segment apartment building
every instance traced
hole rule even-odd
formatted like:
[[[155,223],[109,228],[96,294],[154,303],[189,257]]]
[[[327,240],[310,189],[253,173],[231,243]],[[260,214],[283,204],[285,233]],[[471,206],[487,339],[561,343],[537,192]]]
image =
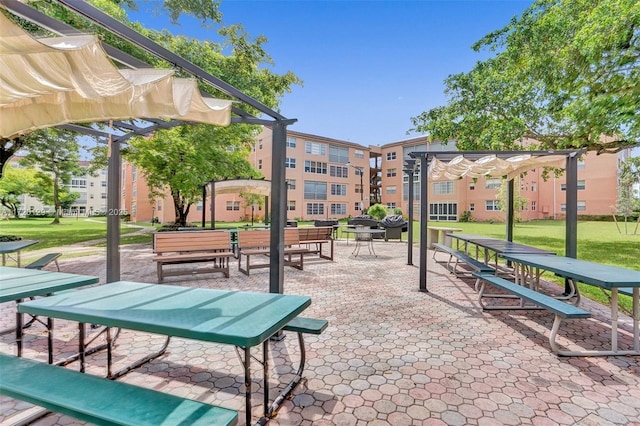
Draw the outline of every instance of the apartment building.
[[[337,219],[360,214],[372,204],[379,202],[390,208],[399,208],[406,214],[408,210],[409,176],[403,171],[412,151],[454,151],[454,144],[427,143],[426,137],[413,138],[378,146],[369,146],[288,130],[286,145],[287,218],[291,220]],[[483,177],[478,179],[466,178],[453,181],[429,182],[429,220],[456,221],[464,214],[478,221],[503,221],[506,215],[500,209],[499,189],[503,181],[499,177]],[[578,213],[582,215],[609,215],[616,202],[619,164],[630,152],[626,151],[616,154],[587,154],[580,160],[578,168]],[[545,178],[542,168],[530,171],[517,180],[517,198],[522,201],[518,214],[522,221],[540,219],[563,219],[566,208],[566,182],[564,176]],[[132,165],[125,162],[122,167],[122,184],[121,207],[130,213],[132,221],[147,221],[156,216],[163,223],[171,223],[176,219],[170,195],[150,199],[145,180]],[[262,205],[252,206],[238,194],[220,194],[215,196],[215,216],[217,221],[247,220],[253,215],[256,222],[263,220],[265,211]],[[272,171],[272,130],[265,127],[256,140],[254,150],[249,159],[268,181]],[[207,202],[192,206],[188,220],[195,223],[210,219],[210,195],[207,191]],[[411,183],[414,187],[414,215],[418,218],[421,200],[419,173],[414,173]]]
[[[107,206],[107,173],[106,169],[99,169],[95,175],[87,173],[78,175],[72,177],[70,182],[66,182],[65,185],[69,191],[78,193],[79,197],[74,202],[63,214],[73,216],[78,215],[83,216],[95,214],[101,212],[106,212]],[[25,215],[29,213],[40,214],[48,212],[53,212],[54,207],[50,205],[46,205],[36,198],[22,193],[18,198],[20,202],[20,208],[21,214]],[[19,163],[21,156],[13,156],[7,164],[7,167],[22,168]],[[87,161],[80,161],[80,167],[87,168],[91,164]]]

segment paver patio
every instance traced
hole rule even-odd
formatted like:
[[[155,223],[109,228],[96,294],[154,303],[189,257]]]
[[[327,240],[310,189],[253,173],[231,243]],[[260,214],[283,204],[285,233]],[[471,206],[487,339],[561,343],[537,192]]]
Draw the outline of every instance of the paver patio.
[[[548,334],[554,317],[546,311],[512,312],[482,312],[476,299],[472,281],[457,279],[429,257],[431,293],[418,292],[418,267],[407,265],[406,242],[375,242],[376,257],[365,254],[352,257],[353,242],[337,241],[335,262],[310,257],[302,271],[285,267],[285,293],[311,295],[313,302],[303,315],[329,319],[329,327],[321,336],[307,336],[307,382],[295,389],[293,398],[285,403],[271,425],[521,425],[605,425],[609,424],[640,425],[640,357],[558,358],[549,351]],[[244,410],[243,369],[232,347],[178,339],[173,339],[166,355],[126,375],[120,380],[238,410]],[[590,301],[583,302],[596,318],[562,323],[560,343],[569,347],[606,345],[610,337],[609,309]],[[267,292],[268,270],[259,270],[248,277],[238,271],[234,262],[229,280],[217,274],[166,278],[166,284]],[[156,283],[157,277],[149,246],[122,246],[121,280]],[[287,333],[287,339],[272,343],[272,392],[278,393],[276,383],[287,382],[291,373],[289,358],[296,364],[299,355],[295,335]],[[116,361],[123,364],[162,342],[161,337],[125,331],[118,339]],[[105,281],[105,259],[103,254],[60,260],[61,271],[100,276]],[[56,321],[55,352],[61,356],[76,351],[76,324]],[[40,325],[29,328],[24,356],[46,362],[46,338]],[[0,423],[30,405],[3,397],[0,401]],[[254,419],[260,416],[262,398],[259,366],[254,364]],[[36,421],[35,425],[77,425],[82,423],[65,416],[51,415]],[[12,325],[15,318],[12,304],[0,305],[0,329]],[[102,374],[106,354],[99,354],[89,358],[90,373]],[[16,353],[11,334],[0,337],[0,352]],[[624,317],[622,347],[630,343],[631,319]],[[418,252],[415,248],[413,259],[418,264]]]

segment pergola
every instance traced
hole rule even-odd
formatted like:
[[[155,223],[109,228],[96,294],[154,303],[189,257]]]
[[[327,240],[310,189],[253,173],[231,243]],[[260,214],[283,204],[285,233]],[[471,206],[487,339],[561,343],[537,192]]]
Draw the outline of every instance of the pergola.
[[[206,197],[206,189],[209,185],[211,196],[210,206],[211,224],[211,229],[215,229],[215,196],[219,194],[230,194],[244,193],[265,196],[265,224],[267,224],[269,215],[268,208],[268,198],[271,193],[271,188],[272,182],[264,179],[239,179],[227,179],[217,181],[213,180],[207,183],[203,188],[203,204],[202,227],[205,227],[205,213],[204,208]]]
[[[44,14],[22,2],[10,0],[0,0],[0,6],[15,15],[33,23],[59,36],[34,42],[10,34],[0,39],[0,56],[4,64],[0,68],[0,82],[14,83],[11,91],[3,88],[0,118],[1,137],[8,140],[36,129],[56,126],[102,138],[109,143],[107,203],[107,282],[120,281],[119,231],[121,146],[134,135],[143,135],[189,122],[200,122],[219,125],[242,123],[270,126],[273,130],[272,142],[271,231],[269,292],[283,293],[284,261],[283,239],[286,220],[285,153],[286,127],[297,120],[289,119],[223,81],[138,33],[84,1],[56,0],[67,8],[117,36],[189,73],[194,79],[176,79],[171,71],[159,70],[113,47],[99,41],[66,24]],[[30,80],[31,74],[16,77],[15,68],[3,66],[8,61],[34,61],[34,74],[31,87],[19,85]],[[98,85],[92,85],[94,79],[78,74],[78,70],[87,70],[99,60],[103,66],[95,73],[112,72],[108,67],[116,69],[118,73],[95,75]],[[202,82],[227,95],[229,99],[216,99],[197,90],[196,81]],[[4,18],[1,30],[20,32],[20,28]],[[78,46],[92,43],[89,49],[74,58],[71,54]],[[78,124],[108,122],[107,131]],[[244,110],[242,105],[255,108],[260,115],[254,115]],[[51,48],[55,50],[48,59],[38,61],[34,58],[47,55]],[[106,52],[104,61],[99,55],[90,56],[98,50]],[[122,94],[118,104],[106,103]],[[26,48],[27,44],[35,46],[30,57]],[[69,77],[74,86],[69,88],[63,77]],[[59,65],[54,76],[54,65]],[[112,62],[120,64],[117,69]]]
[[[514,223],[514,178],[532,169],[545,166],[556,167],[564,167],[566,175],[566,207],[565,256],[575,258],[577,254],[577,163],[580,156],[586,150],[560,150],[556,151],[439,151],[413,152],[409,154],[412,159],[406,161],[404,172],[409,173],[409,203],[410,207],[409,218],[409,230],[412,229],[413,212],[412,177],[419,165],[421,198],[420,207],[420,240],[419,291],[428,292],[427,245],[427,223],[429,218],[428,187],[428,180],[456,180],[466,176],[473,177],[489,176],[499,178],[503,177],[507,179],[506,239],[512,242]],[[410,231],[408,245],[410,252],[413,243]]]

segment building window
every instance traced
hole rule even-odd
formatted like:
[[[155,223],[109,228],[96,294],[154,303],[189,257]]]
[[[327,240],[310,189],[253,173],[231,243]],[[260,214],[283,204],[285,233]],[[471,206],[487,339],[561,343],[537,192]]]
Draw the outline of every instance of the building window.
[[[325,144],[314,142],[307,141],[305,144],[305,152],[306,154],[317,155],[322,155],[322,156],[326,155],[326,144]]]
[[[135,217],[137,214],[137,206],[135,202],[131,204],[131,216]]]
[[[285,167],[288,168],[296,168],[296,159],[294,158],[286,158],[285,161]]]
[[[90,194],[89,197],[90,199],[94,199],[94,194]]]
[[[330,166],[329,167],[329,173],[331,177],[335,177],[346,178],[348,177],[348,170],[349,168],[345,166],[338,166],[332,165]]]
[[[286,147],[291,148],[296,148],[296,138],[294,137],[287,137],[286,140]]]
[[[349,162],[349,152],[348,148],[333,146],[329,145],[329,161],[342,164]]]
[[[90,182],[90,187],[94,187],[94,182],[92,182],[94,181]]]
[[[470,203],[469,206],[469,211],[471,212],[475,211],[475,203]]]
[[[531,182],[531,191],[533,192],[537,191],[537,182],[533,181],[535,182]]]
[[[578,180],[577,183],[577,190],[585,190],[586,186],[586,184],[585,180]],[[564,184],[561,184],[561,189],[562,191],[566,191],[566,187],[567,187],[566,183],[562,183]]]
[[[361,150],[355,150],[354,153],[354,157],[360,159],[364,159],[364,152]]]
[[[307,203],[307,215],[324,215],[324,204],[322,203]]]
[[[578,160],[577,165],[577,170],[584,170],[585,168],[585,161],[583,160]]]
[[[469,184],[469,190],[475,190],[475,182],[471,181]]]
[[[363,203],[359,201],[355,203],[354,209],[357,211],[362,211],[363,209]]]
[[[346,196],[347,194],[347,188],[346,184],[331,184],[331,195],[336,196]]]
[[[363,192],[363,186],[359,184],[356,184],[355,187],[355,193],[358,194],[362,194]]]
[[[386,174],[387,177],[395,177],[397,175],[396,168],[389,168],[391,169],[387,169]]]
[[[391,161],[396,159],[396,153],[395,151],[393,152],[388,152],[386,155],[386,157],[387,161]]]
[[[106,192],[102,192],[101,195],[101,199],[105,199],[107,198],[107,194]]]
[[[304,184],[304,199],[313,200],[327,200],[327,182],[305,181]]]
[[[433,182],[433,191],[435,195],[438,195],[453,194],[454,184],[453,186],[453,181],[446,181],[444,182]]]
[[[485,188],[488,189],[496,189],[500,188],[502,181],[501,179],[489,178],[487,178],[485,184]]]
[[[72,178],[71,181],[71,187],[74,188],[86,188],[87,186],[86,179],[82,178]]]
[[[201,212],[203,209],[203,204],[201,200],[200,202],[196,203],[196,211]]]
[[[331,203],[330,208],[330,214],[333,216],[342,215],[346,215],[347,213],[347,205],[344,203]]]
[[[305,160],[305,169],[304,171],[308,173],[323,174],[327,174],[327,163],[325,162],[319,162],[315,161]]]
[[[457,221],[457,203],[429,203],[429,220],[442,221]]]
[[[136,181],[137,179],[137,168],[134,166],[132,166],[132,181]]]
[[[486,200],[485,205],[486,212],[487,211],[500,211],[499,200]]]
[[[586,211],[586,201],[577,201],[577,211]],[[566,204],[564,203],[562,204],[561,205],[561,211],[566,211]]]
[[[226,204],[226,210],[229,211],[239,211],[240,209],[240,202],[238,201],[227,201]]]
[[[101,187],[107,187],[107,181],[103,180],[102,182],[101,180]]]
[[[258,160],[258,168],[259,170],[262,169],[262,160],[260,160],[262,159]]]
[[[537,202],[535,201],[531,201],[531,211],[536,211],[537,209]]]
[[[156,209],[158,212],[162,211],[162,200],[158,200],[156,204]]]
[[[296,205],[296,204],[295,200],[288,200],[287,203],[287,210],[290,211],[295,211]]]
[[[397,190],[395,185],[389,185],[391,186],[387,186],[386,191],[387,194],[396,194]]]
[[[295,190],[296,188],[296,181],[291,179],[289,179],[285,181],[288,190]]]
[[[394,202],[390,202],[386,204],[387,208],[393,209],[391,208],[396,208],[396,203]]]

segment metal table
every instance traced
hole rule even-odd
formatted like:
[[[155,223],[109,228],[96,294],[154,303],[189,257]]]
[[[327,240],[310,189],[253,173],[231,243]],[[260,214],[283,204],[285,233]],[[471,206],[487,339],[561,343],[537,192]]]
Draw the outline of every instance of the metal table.
[[[83,344],[85,324],[89,323],[159,334],[167,337],[164,347],[120,372],[111,373],[108,361],[108,377],[117,377],[163,353],[171,336],[232,345],[244,349],[246,424],[251,423],[251,399],[252,387],[250,367],[251,347],[263,344],[264,416],[259,422],[264,423],[277,408],[273,404],[280,404],[301,379],[303,364],[284,391],[285,395],[278,397],[269,408],[268,363],[268,340],[311,304],[310,297],[305,296],[218,290],[120,281],[77,291],[72,293],[25,302],[19,305],[19,312],[80,322],[80,348]],[[85,359],[81,352],[80,360],[83,371]],[[109,345],[107,359],[111,358],[111,345]],[[110,332],[106,339],[110,342]]]
[[[501,257],[525,267],[537,269],[535,275],[539,276],[541,271],[553,272],[574,282],[573,286],[577,293],[577,305],[580,301],[579,289],[575,281],[603,288],[611,291],[611,350],[603,350],[564,352],[559,354],[569,356],[593,356],[616,355],[640,355],[640,271],[560,256],[552,256],[536,254],[502,254]],[[632,315],[633,325],[633,348],[629,350],[618,350],[618,291],[619,287],[632,287],[633,311]]]
[[[13,267],[0,267],[0,303],[12,301],[19,303],[28,298],[32,298],[38,296],[46,296],[59,291],[66,290],[96,283],[100,280],[98,277],[29,269],[24,269]],[[16,312],[16,327],[11,328],[0,331],[0,335],[6,334],[31,325],[36,318],[32,318],[27,324],[23,324],[23,316],[20,312]],[[17,345],[18,355],[20,356],[22,352],[22,340],[17,338]]]
[[[14,259],[19,267],[21,266],[21,262],[20,253],[22,249],[29,247],[38,243],[38,240],[19,240],[15,241],[5,242],[0,242],[0,252],[2,255],[2,266],[5,266],[6,264],[7,257],[12,258],[8,255],[16,252],[16,258]]]
[[[377,255],[373,247],[373,240],[375,235],[385,236],[387,230],[381,229],[359,228],[350,229],[352,228],[344,230],[342,231],[348,234],[352,233],[354,234],[355,246],[352,253],[356,258],[358,255],[361,247],[363,243],[366,243],[369,250],[369,254],[372,254],[377,257]]]

